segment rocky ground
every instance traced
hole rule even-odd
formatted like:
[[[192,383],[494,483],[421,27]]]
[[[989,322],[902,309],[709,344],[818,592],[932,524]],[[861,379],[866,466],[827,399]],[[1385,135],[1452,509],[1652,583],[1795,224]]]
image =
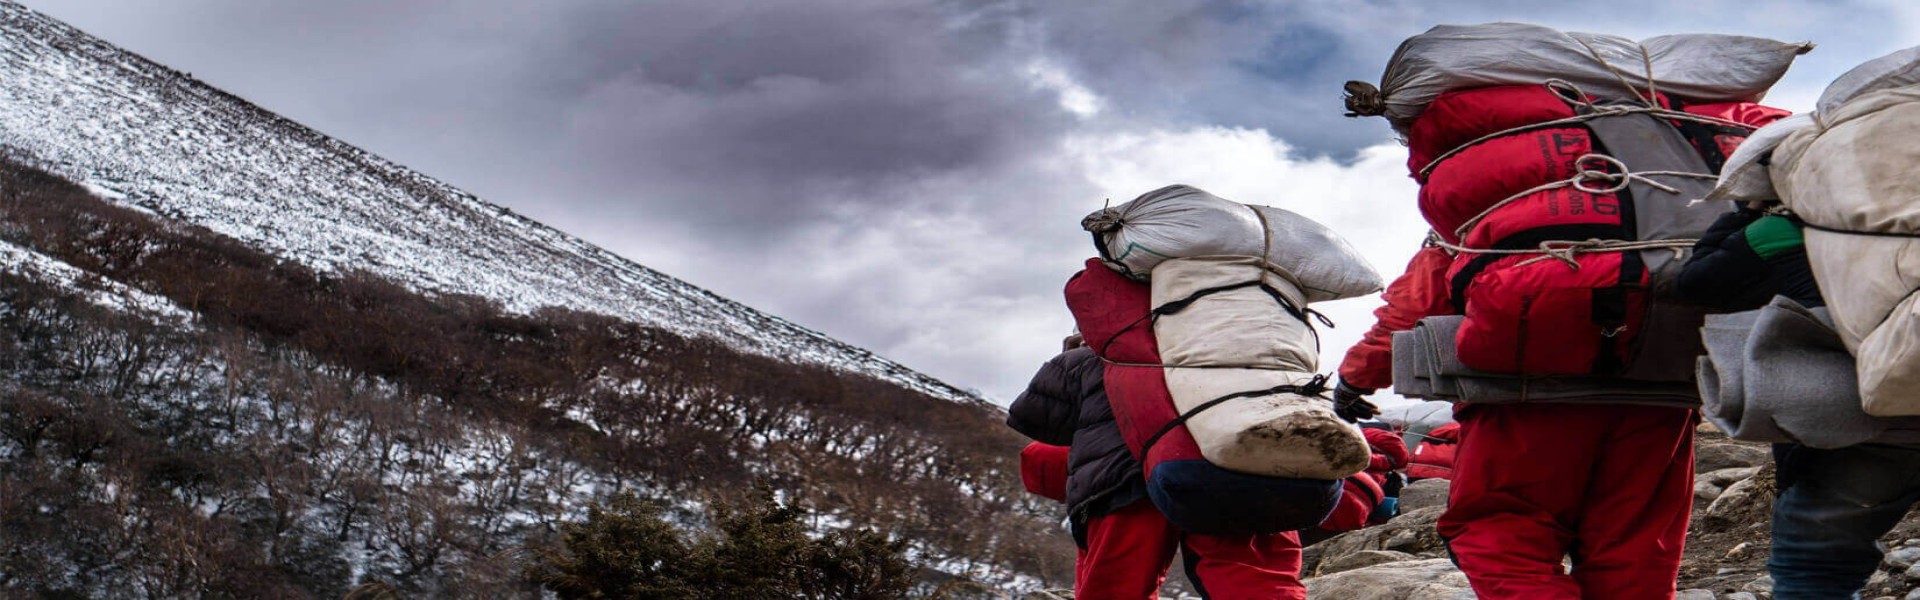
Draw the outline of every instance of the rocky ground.
[[[1700,427],[1696,463],[1695,509],[1679,584],[1681,600],[1770,600],[1772,583],[1764,565],[1770,549],[1768,518],[1775,493],[1770,455],[1765,445],[1731,441],[1711,426]],[[1430,480],[1415,483],[1402,493],[1403,515],[1387,525],[1344,534],[1308,548],[1305,569],[1312,597],[1348,600],[1469,600],[1474,598],[1463,575],[1453,567],[1433,526],[1445,503],[1446,481]],[[1873,599],[1920,600],[1920,517],[1911,516],[1883,540],[1892,550],[1862,597]]]

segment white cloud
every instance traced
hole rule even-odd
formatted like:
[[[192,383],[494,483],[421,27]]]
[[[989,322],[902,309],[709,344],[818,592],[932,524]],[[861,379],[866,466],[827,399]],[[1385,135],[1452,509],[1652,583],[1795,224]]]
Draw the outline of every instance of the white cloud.
[[[1091,90],[1074,79],[1060,66],[1050,61],[1035,60],[1028,70],[1028,74],[1038,88],[1058,94],[1060,107],[1077,117],[1084,119],[1096,116],[1105,108],[1106,101]]]

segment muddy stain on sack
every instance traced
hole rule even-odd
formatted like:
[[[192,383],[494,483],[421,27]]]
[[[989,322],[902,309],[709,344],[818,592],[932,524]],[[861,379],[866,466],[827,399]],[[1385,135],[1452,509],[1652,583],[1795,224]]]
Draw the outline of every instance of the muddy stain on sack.
[[[1370,452],[1362,439],[1331,415],[1315,414],[1319,411],[1306,410],[1253,426],[1243,432],[1243,437],[1269,440],[1261,445],[1299,454],[1300,461],[1290,461],[1297,465],[1317,463],[1326,467],[1317,470],[1350,471],[1356,473],[1364,469],[1368,463]]]

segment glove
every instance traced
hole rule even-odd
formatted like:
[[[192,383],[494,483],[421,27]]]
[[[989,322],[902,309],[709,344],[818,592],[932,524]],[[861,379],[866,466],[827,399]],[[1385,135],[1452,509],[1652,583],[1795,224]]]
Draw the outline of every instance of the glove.
[[[1389,521],[1400,514],[1398,497],[1406,482],[1404,475],[1396,471],[1388,473],[1386,481],[1382,487],[1384,497],[1375,507],[1369,518],[1370,524],[1379,525]]]
[[[1333,401],[1336,415],[1349,422],[1357,422],[1361,420],[1373,418],[1379,414],[1378,407],[1363,397],[1374,391],[1352,387],[1344,381],[1340,381],[1333,390]]]

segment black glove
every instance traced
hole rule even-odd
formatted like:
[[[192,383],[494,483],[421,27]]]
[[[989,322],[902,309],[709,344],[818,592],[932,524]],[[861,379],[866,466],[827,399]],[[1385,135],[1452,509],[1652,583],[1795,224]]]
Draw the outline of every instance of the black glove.
[[[1336,414],[1341,418],[1349,422],[1357,422],[1361,420],[1373,418],[1379,414],[1378,407],[1364,398],[1366,394],[1371,394],[1374,390],[1365,390],[1351,386],[1344,381],[1340,381],[1333,390],[1333,403]]]
[[[1385,496],[1390,497],[1397,498],[1406,484],[1406,479],[1404,475],[1397,471],[1390,471],[1387,476],[1387,480],[1382,487]]]

